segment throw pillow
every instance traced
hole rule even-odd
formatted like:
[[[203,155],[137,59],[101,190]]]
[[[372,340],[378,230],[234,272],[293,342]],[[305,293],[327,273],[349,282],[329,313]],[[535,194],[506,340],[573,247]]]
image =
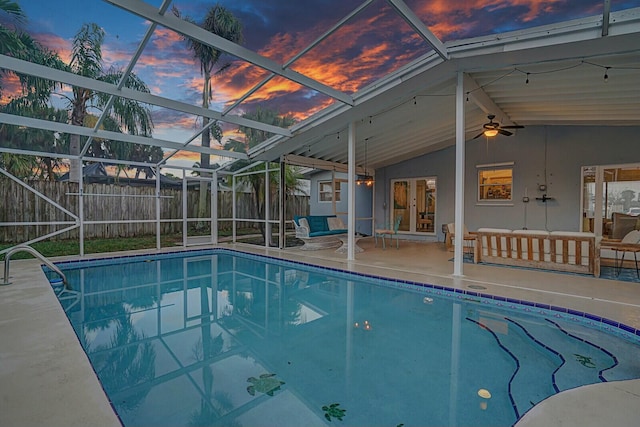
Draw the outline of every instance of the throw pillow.
[[[347,229],[346,228],[346,227],[341,219],[337,217],[328,217],[327,220],[329,230]]]

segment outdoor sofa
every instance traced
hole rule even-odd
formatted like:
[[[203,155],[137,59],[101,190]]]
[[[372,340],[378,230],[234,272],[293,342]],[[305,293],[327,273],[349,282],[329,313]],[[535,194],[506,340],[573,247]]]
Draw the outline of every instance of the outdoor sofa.
[[[335,215],[308,215],[306,216],[294,216],[294,223],[296,234],[296,238],[303,240],[304,244],[300,250],[316,250],[340,246],[342,243],[338,236],[345,236],[348,230],[342,220]]]
[[[570,272],[592,274],[597,278],[600,274],[600,257],[594,233],[580,232],[533,230],[516,230],[492,228],[480,228],[477,232],[476,244],[474,259],[476,263],[483,262]]]

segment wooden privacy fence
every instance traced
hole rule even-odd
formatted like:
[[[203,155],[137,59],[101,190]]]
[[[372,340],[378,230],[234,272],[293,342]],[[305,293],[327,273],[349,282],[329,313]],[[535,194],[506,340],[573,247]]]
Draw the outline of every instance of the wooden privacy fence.
[[[132,237],[156,234],[156,190],[154,186],[124,186],[112,184],[91,183],[83,185],[84,201],[84,222],[100,221],[104,223],[84,225],[85,238],[103,238]],[[72,224],[61,225],[28,225],[24,223],[74,222],[74,218],[28,189],[9,179],[0,178],[0,243],[13,243],[27,241],[62,229]],[[182,199],[183,193],[181,188],[161,188],[160,201],[161,234],[174,234],[182,232]],[[74,214],[79,216],[78,184],[69,182],[29,181],[29,186]],[[236,217],[243,219],[258,219],[257,210],[252,193],[237,193]],[[226,191],[218,194],[218,214],[220,230],[230,229],[233,223],[224,220],[232,217],[232,192]],[[308,196],[295,196],[287,198],[286,218],[308,214]],[[187,189],[187,218],[197,218],[199,191],[198,187]],[[75,229],[54,237],[54,239],[79,238],[79,229]],[[270,203],[270,219],[278,219],[278,203]],[[237,224],[241,228],[258,227],[257,223],[248,221]],[[208,193],[205,217],[210,217],[210,197]],[[6,223],[23,223],[18,225],[7,226]],[[148,223],[136,222],[142,220],[153,221]]]

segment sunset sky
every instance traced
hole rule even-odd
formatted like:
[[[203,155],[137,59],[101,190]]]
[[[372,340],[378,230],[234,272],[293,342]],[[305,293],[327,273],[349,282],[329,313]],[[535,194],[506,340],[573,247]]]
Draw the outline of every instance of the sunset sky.
[[[353,93],[389,73],[428,52],[430,47],[382,0],[376,0],[362,13],[293,64],[291,68],[334,88],[349,93]],[[473,37],[555,23],[602,13],[603,0],[406,0],[407,4],[442,41]],[[233,12],[245,26],[243,46],[280,63],[286,62],[359,5],[362,0],[221,0],[221,4]],[[84,23],[97,22],[107,33],[102,53],[107,67],[125,68],[150,23],[100,0],[17,0],[29,18],[23,27],[36,39],[68,60],[73,36]],[[149,86],[152,93],[200,106],[202,78],[199,67],[181,36],[170,30],[158,27],[134,70]],[[261,105],[301,120],[334,102],[326,96],[281,78],[275,78],[229,114],[240,115]],[[221,111],[270,73],[226,55],[220,64],[231,64],[228,69],[215,77],[212,109]],[[198,118],[153,106],[154,136],[179,142],[186,141],[199,127]],[[172,3],[185,15],[199,22],[214,2],[195,0],[177,0]],[[640,0],[612,0],[612,11],[640,6]],[[159,6],[162,0],[146,0],[150,5]],[[225,133],[235,133],[236,127],[226,126]],[[10,87],[9,82],[4,82],[5,90]]]

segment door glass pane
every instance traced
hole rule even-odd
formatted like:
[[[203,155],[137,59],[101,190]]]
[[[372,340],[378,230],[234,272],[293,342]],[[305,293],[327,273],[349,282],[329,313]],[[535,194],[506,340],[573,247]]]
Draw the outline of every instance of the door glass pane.
[[[608,166],[603,168],[602,196],[602,212],[595,212],[595,175],[596,167],[583,167],[583,231],[594,231],[594,219],[595,215],[601,215],[603,224],[602,235],[606,237],[611,237],[616,225],[613,220],[615,214],[622,214],[622,216],[636,216],[640,214],[640,165],[630,165],[618,167]],[[629,223],[634,222],[629,219]]]
[[[589,232],[593,232],[594,230],[595,197],[595,167],[585,167],[583,170],[583,205],[582,210],[583,216],[582,231]]]
[[[409,205],[410,197],[410,181],[395,181],[393,184],[393,214],[389,221],[393,222],[398,215],[402,215],[402,220],[400,224],[399,230],[404,231],[409,231],[410,225],[410,209]]]
[[[417,232],[428,233],[433,233],[435,220],[435,179],[420,179],[416,181],[415,225],[415,229]]]

